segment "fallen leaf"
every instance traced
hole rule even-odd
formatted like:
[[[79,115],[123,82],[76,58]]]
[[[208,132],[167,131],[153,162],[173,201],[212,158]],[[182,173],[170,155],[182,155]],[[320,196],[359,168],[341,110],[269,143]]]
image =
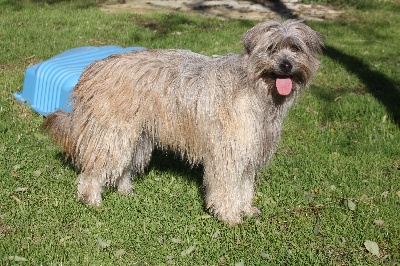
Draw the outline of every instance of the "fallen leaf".
[[[173,238],[171,239],[172,243],[177,244],[181,243],[181,240],[177,238]]]
[[[387,120],[387,115],[384,115],[382,118],[382,123],[385,123]]]
[[[15,261],[19,262],[24,261],[28,261],[26,258],[17,256],[8,256],[8,257],[7,259],[11,261]]]
[[[315,234],[316,236],[320,233],[321,229],[319,226],[315,226],[313,229],[314,236]]]
[[[400,197],[400,190],[395,193]]]
[[[363,194],[360,198],[361,201],[364,201],[368,199],[368,196],[365,194]]]
[[[219,258],[219,261],[223,262],[226,261],[227,257],[226,259],[226,256],[221,256],[223,257]]]
[[[267,205],[271,205],[276,204],[276,201],[271,197],[265,197],[265,202]]]
[[[312,201],[313,199],[311,193],[307,191],[304,191],[304,201],[309,202],[307,201]]]
[[[60,239],[60,243],[62,243],[72,238],[72,236],[67,236],[65,237]]]
[[[212,218],[212,216],[207,214],[205,215],[197,216],[197,219],[207,219]]]
[[[25,60],[29,60],[32,59],[37,55],[31,55],[29,56],[21,59]]]
[[[103,240],[99,238],[98,239],[97,241],[101,248],[105,249],[109,247],[111,245],[111,241],[109,240]]]
[[[379,257],[380,255],[379,248],[376,242],[370,241],[371,240],[366,240],[364,243],[365,248],[371,253],[376,256]]]
[[[381,193],[381,197],[383,198],[387,198],[387,197],[389,193],[389,191],[383,191],[385,192]]]
[[[47,139],[47,136],[43,135],[45,134],[38,133],[34,133],[34,137],[38,140],[43,140]]]
[[[383,220],[377,219],[379,220],[374,220],[374,224],[378,226],[383,226],[385,222]]]
[[[354,211],[356,208],[356,203],[355,203],[352,201],[348,199],[344,201],[345,205],[351,210]]]
[[[35,170],[37,171],[33,171],[35,172],[33,173],[35,177],[39,177],[40,176],[42,172],[39,170]]]
[[[270,255],[266,253],[262,252],[261,254],[260,252],[260,256],[265,259],[270,259]]]
[[[188,249],[184,250],[181,252],[181,256],[185,256],[188,255],[193,252],[196,248],[195,246],[190,246]]]
[[[244,266],[244,262],[237,262],[239,263],[235,263],[235,266]]]
[[[21,200],[18,198],[14,196],[10,196],[18,203],[21,203]]]
[[[216,230],[213,235],[214,238],[219,238],[221,234],[221,233],[219,229],[216,229]]]
[[[123,256],[126,252],[124,249],[120,249],[115,252],[115,257],[119,257]]]
[[[18,193],[19,192],[24,192],[29,188],[25,187],[19,187],[15,189],[14,192]]]

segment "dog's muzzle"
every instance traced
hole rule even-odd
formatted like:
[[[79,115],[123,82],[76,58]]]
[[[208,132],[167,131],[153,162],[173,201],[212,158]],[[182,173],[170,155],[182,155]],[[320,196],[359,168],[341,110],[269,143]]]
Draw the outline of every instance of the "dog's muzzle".
[[[290,74],[293,67],[290,61],[285,59],[285,60],[282,61],[279,65],[279,67],[282,72],[282,74],[286,74],[286,75]]]
[[[289,60],[285,59],[279,63],[279,70],[277,74],[276,72],[276,78],[275,83],[277,90],[280,95],[285,96],[289,95],[291,92],[293,87],[293,83],[291,77],[293,67],[292,63]]]

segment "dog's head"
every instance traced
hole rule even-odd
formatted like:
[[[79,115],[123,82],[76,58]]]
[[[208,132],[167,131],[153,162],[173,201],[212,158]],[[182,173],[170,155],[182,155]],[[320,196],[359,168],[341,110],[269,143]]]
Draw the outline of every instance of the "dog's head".
[[[266,83],[268,87],[276,88],[277,93],[283,96],[289,95],[294,90],[301,88],[306,87],[318,68],[319,64],[317,57],[323,47],[322,36],[305,24],[298,20],[288,20],[282,23],[275,21],[268,21],[257,25],[245,33],[242,38],[246,53],[254,68],[255,75]]]

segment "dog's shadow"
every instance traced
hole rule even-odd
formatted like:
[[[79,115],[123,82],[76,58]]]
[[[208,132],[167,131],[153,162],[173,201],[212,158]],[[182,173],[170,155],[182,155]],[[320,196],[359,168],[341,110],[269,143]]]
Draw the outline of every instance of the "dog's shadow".
[[[146,169],[145,173],[139,176],[139,178],[145,177],[151,170],[155,170],[163,172],[168,172],[174,175],[179,176],[185,178],[190,182],[196,183],[197,187],[202,188],[202,182],[204,170],[203,165],[195,165],[191,164],[185,159],[173,152],[169,151],[164,151],[157,149],[153,152],[152,157],[150,162]]]
[[[146,179],[150,172],[154,170],[160,172],[167,172],[175,176],[181,177],[187,180],[188,182],[195,183],[197,188],[199,189],[199,193],[203,194],[202,184],[203,178],[204,169],[201,164],[197,165],[190,164],[188,161],[175,153],[170,151],[163,151],[158,149],[154,149],[150,162],[143,173],[135,176],[133,181],[135,186],[135,183],[141,182]],[[64,152],[60,152],[56,154],[56,159],[63,161],[65,166],[67,166],[78,174],[80,171],[74,165],[71,158],[67,157]],[[107,190],[116,191],[116,188],[107,188]]]

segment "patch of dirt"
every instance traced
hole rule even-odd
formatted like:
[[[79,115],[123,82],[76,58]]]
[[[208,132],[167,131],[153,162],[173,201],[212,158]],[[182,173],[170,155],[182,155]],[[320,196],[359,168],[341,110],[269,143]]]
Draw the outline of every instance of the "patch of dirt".
[[[100,6],[101,10],[105,12],[131,12],[140,14],[144,14],[158,12],[164,13],[179,12],[199,14],[210,17],[218,17],[224,19],[228,19],[232,18],[237,19],[260,20],[287,18],[296,18],[308,20],[315,20],[336,19],[342,15],[344,11],[335,10],[331,7],[326,5],[316,5],[299,3],[299,0],[253,0],[251,1],[241,0],[158,0],[110,0]]]

